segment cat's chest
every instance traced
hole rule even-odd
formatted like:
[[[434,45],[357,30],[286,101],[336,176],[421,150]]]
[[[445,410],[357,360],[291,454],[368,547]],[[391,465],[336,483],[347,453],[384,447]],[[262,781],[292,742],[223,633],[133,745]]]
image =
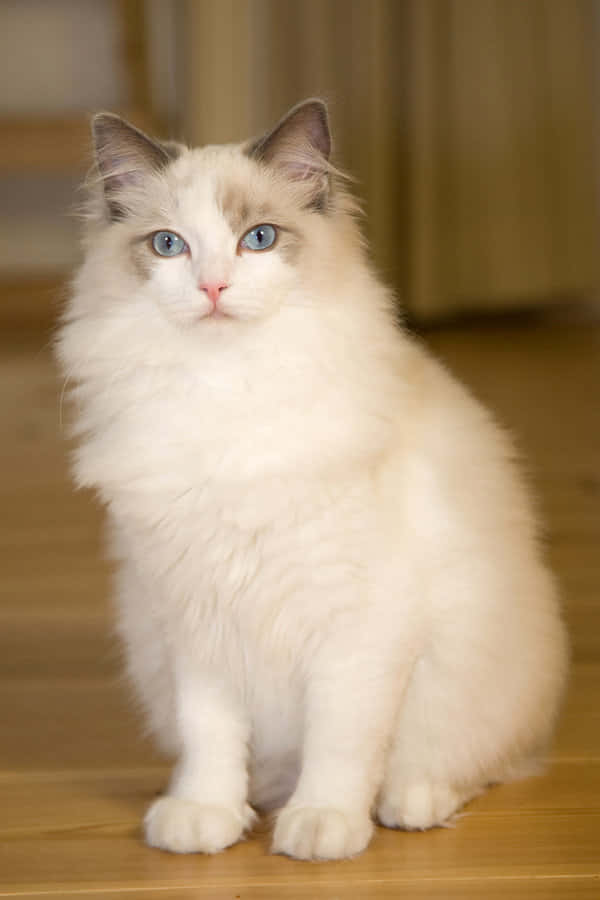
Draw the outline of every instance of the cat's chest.
[[[82,454],[95,466],[91,483],[112,482],[115,488],[148,490],[157,485],[170,486],[173,491],[201,488],[206,482],[251,483],[257,479],[317,471],[327,461],[343,459],[368,432],[361,415],[347,392],[325,388],[316,389],[310,379],[284,368],[279,372],[267,370],[246,375],[242,372],[173,372],[161,377],[152,373],[132,379],[115,398],[115,410],[101,408],[102,399],[97,403],[99,426]]]
[[[235,485],[209,479],[205,484],[189,487],[178,494],[168,491],[123,493],[110,505],[126,542],[169,606],[164,613],[180,622],[214,621],[215,617],[229,624],[250,645],[262,644],[282,633],[299,636],[314,627],[315,621],[354,600],[365,591],[369,574],[367,562],[375,557],[377,522],[369,501],[368,485],[361,481],[334,485],[307,480],[294,486],[281,479],[259,481],[252,485]],[[275,641],[270,652],[280,655],[281,649]]]

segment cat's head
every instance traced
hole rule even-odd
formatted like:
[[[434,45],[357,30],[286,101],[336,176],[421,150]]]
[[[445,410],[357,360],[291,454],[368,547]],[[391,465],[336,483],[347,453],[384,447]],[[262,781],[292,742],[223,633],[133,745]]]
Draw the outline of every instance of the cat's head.
[[[101,113],[92,120],[97,176],[90,192],[88,254],[95,257],[97,275],[113,285],[112,295],[122,286],[124,296],[133,294],[137,304],[147,304],[148,315],[160,314],[177,326],[188,328],[218,328],[267,317],[289,302],[303,303],[314,294],[314,281],[329,275],[335,280],[340,261],[339,241],[359,241],[351,218],[352,205],[329,161],[331,142],[327,112],[323,101],[310,99],[293,108],[272,130],[263,136],[240,145],[211,146],[190,150],[180,145],[158,143],[117,116]]]

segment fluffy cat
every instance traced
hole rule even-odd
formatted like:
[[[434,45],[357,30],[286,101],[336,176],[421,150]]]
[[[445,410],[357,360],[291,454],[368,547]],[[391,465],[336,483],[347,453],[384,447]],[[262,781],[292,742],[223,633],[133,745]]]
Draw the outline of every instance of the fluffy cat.
[[[93,121],[97,180],[90,186],[85,256],[58,337],[58,353],[76,404],[76,482],[95,488],[108,511],[111,553],[117,562],[118,625],[127,651],[128,671],[155,737],[178,758],[168,792],[152,804],[144,820],[147,843],[176,852],[217,852],[239,840],[260,810],[278,808],[272,849],[301,859],[350,857],[367,847],[375,819],[389,827],[425,829],[443,822],[488,784],[532,772],[552,732],[566,671],[566,644],[553,582],[539,558],[534,514],[515,468],[511,444],[484,409],[395,322],[393,297],[369,269],[351,198],[329,160],[330,135],[324,103],[311,99],[297,106],[265,137],[243,144],[192,149],[155,142],[116,116],[101,113]]]

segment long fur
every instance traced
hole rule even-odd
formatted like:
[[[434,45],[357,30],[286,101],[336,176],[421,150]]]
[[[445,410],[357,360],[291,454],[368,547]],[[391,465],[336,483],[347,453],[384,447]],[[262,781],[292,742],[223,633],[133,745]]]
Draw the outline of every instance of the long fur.
[[[550,738],[565,678],[566,649],[553,580],[539,558],[536,520],[515,464],[511,442],[477,401],[395,323],[393,298],[370,270],[349,194],[323,163],[318,189],[327,191],[326,204],[314,205],[315,185],[286,167],[295,134],[287,128],[283,166],[274,148],[266,163],[242,145],[182,150],[161,168],[141,158],[132,184],[119,184],[119,217],[109,217],[101,179],[92,190],[86,251],[58,337],[58,356],[72,386],[78,447],[73,468],[78,485],[93,486],[106,507],[112,555],[118,563],[116,602],[130,677],[158,741],[178,759],[169,793],[152,806],[145,822],[148,843],[176,851],[216,852],[239,838],[258,810],[283,806],[275,827],[274,850],[302,858],[334,858],[358,853],[369,841],[373,813],[385,825],[422,829],[443,822],[486,785],[530,770]],[[262,221],[281,227],[278,245],[265,252],[240,252],[241,234]],[[146,236],[170,228],[185,238],[190,252],[168,260],[153,255]],[[200,281],[225,278],[222,317],[211,316]],[[306,159],[306,125],[297,143]]]

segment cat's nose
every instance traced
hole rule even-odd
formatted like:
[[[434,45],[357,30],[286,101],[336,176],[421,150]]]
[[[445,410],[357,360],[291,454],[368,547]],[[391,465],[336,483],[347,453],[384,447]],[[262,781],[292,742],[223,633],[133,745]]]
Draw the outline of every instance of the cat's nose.
[[[221,291],[227,288],[229,284],[217,281],[212,282],[203,282],[198,285],[199,290],[201,290],[205,292],[215,307],[217,304]]]

